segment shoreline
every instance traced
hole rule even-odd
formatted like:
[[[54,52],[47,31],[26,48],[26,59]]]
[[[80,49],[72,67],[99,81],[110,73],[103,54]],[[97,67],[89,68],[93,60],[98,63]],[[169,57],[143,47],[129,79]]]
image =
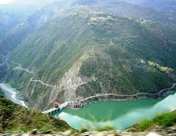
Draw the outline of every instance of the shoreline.
[[[10,86],[10,85],[2,83],[0,83],[0,87],[4,93],[6,98],[14,102],[15,103],[27,108],[28,108],[28,107],[23,100],[19,99],[17,95],[19,94],[15,91],[15,89]]]
[[[117,101],[122,101],[137,100],[150,98],[151,99],[161,99],[166,97],[174,93],[176,93],[176,91],[172,91],[172,90],[176,85],[176,83],[173,83],[171,87],[160,90],[158,93],[139,93],[132,95],[125,95],[111,94],[113,93],[107,94],[96,94],[98,95],[88,97],[81,100],[80,101],[77,97],[76,101],[67,101],[68,105],[65,107],[64,108],[68,107],[69,108],[73,109],[77,109],[81,108],[86,105],[94,102],[104,101],[108,101],[112,100]],[[51,115],[56,113],[60,111],[60,109],[49,109],[51,110],[48,110],[48,112],[45,112]]]
[[[76,101],[69,101],[65,103],[69,103],[65,107],[76,109],[77,108],[82,108],[84,106],[93,102],[104,101],[114,100],[115,101],[121,101],[136,100],[149,98],[154,99],[161,99],[175,92],[175,91],[171,89],[174,89],[176,87],[176,83],[173,83],[171,87],[160,90],[158,93],[144,93],[144,92],[131,95],[120,95],[111,93],[107,94],[96,94],[98,95],[88,97],[81,100],[78,98],[77,97]],[[16,91],[13,90],[15,89],[6,84],[2,83],[0,83],[0,89],[1,87],[4,93],[5,93],[6,97],[16,103],[25,107],[27,107],[23,100],[18,99],[17,95],[18,95]]]
[[[173,83],[173,85],[171,87],[160,90],[158,93],[139,93],[132,95],[125,95],[111,94],[113,93],[107,94],[98,94],[94,96],[92,96],[85,98],[84,99],[79,101],[80,100],[70,102],[69,104],[69,108],[82,108],[84,106],[93,102],[104,101],[112,100],[117,101],[121,101],[136,100],[150,98],[157,99],[161,99],[171,94],[176,93],[173,91],[169,91],[172,89],[176,86],[176,83]]]

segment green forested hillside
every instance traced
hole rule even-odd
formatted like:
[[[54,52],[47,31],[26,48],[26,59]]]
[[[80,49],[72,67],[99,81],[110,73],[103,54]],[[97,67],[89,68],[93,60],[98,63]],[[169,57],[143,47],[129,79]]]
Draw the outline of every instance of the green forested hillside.
[[[50,105],[57,98],[63,101],[74,100],[78,97],[83,98],[101,93],[133,94],[139,92],[149,92],[156,93],[161,89],[169,87],[175,82],[176,46],[176,42],[174,36],[176,33],[175,27],[176,23],[172,20],[162,20],[162,16],[166,14],[156,14],[156,11],[150,10],[141,16],[147,15],[146,19],[136,15],[138,14],[125,16],[117,10],[110,10],[108,6],[104,9],[95,7],[86,3],[84,4],[71,6],[55,13],[51,18],[36,29],[31,31],[11,53],[8,62],[8,67],[4,75],[1,77],[1,81],[5,81],[12,84],[15,84],[17,89],[20,90],[31,107],[38,107],[43,108]],[[130,6],[130,10],[134,9],[134,5]],[[36,21],[38,27],[40,22],[41,21]],[[42,15],[42,11],[38,13]],[[153,19],[155,15],[157,19]]]
[[[23,108],[14,104],[10,101],[0,96],[0,133],[10,131],[8,132],[21,131],[27,132],[30,131],[34,129],[37,129],[41,131],[46,131],[50,130],[55,131],[63,131],[69,129],[69,126],[63,121],[55,119],[54,118],[47,115],[41,113],[37,111],[33,111],[28,109]]]

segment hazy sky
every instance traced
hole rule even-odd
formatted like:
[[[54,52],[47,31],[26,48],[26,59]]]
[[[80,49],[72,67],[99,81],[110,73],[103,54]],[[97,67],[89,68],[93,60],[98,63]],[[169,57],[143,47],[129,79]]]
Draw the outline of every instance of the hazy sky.
[[[30,16],[31,13],[36,11],[40,9],[44,6],[55,1],[62,1],[60,0],[0,0],[0,11],[3,11],[4,12],[16,14],[27,15],[29,14]]]
[[[39,4],[45,4],[50,3],[54,1],[61,1],[59,0],[0,0],[0,4],[2,5],[7,4],[26,4],[31,5],[32,4],[33,5],[41,3]],[[146,1],[144,0],[124,0],[132,3],[140,3],[142,1]]]
[[[7,4],[40,4],[38,3],[44,4],[49,3],[57,0],[0,0],[0,3],[1,5],[4,4],[2,5]]]
[[[0,4],[2,5],[3,4],[7,4],[12,2],[14,0],[0,0]]]
[[[0,0],[0,4],[3,5],[12,5],[10,4],[15,5],[13,4],[17,5],[19,4],[22,5],[34,5],[41,4],[42,5],[54,2],[55,1],[65,1],[63,0]]]
[[[57,1],[57,2],[64,1],[73,1],[71,0],[0,0],[0,11],[8,13],[17,14],[22,14],[20,15],[27,14],[31,14],[31,13],[36,11],[42,8],[47,5]]]

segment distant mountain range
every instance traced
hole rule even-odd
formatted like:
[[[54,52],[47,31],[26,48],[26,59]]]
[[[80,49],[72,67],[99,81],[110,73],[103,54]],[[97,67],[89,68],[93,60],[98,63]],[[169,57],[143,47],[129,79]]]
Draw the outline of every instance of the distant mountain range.
[[[143,3],[143,5],[149,8],[152,8],[158,10],[162,12],[176,12],[176,1],[174,0],[151,0],[153,1],[149,0],[148,1]]]
[[[37,107],[43,109],[50,106],[57,98],[62,102],[70,100],[82,99],[91,96],[102,93],[131,94],[142,92],[147,92],[154,93],[164,88],[171,86],[176,79],[176,58],[176,41],[175,37],[176,33],[176,13],[173,7],[176,1],[164,1],[160,0],[150,1],[145,0],[130,2],[127,0],[120,1],[112,0],[76,0],[71,1],[56,1],[45,6],[33,13],[26,15],[20,15],[1,11],[0,16],[2,27],[0,29],[0,55],[2,56],[0,60],[0,81],[9,83],[14,87],[20,90],[25,99],[31,107]],[[163,5],[158,7],[157,3]]]

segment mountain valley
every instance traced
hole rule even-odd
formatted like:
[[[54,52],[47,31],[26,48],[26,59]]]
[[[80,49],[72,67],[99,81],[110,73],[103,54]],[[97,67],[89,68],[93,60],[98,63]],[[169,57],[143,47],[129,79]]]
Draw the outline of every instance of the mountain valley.
[[[124,94],[133,94],[141,92],[155,93],[164,88],[170,87],[175,82],[176,46],[175,36],[176,32],[175,12],[161,12],[152,8],[144,8],[138,4],[110,0],[104,1],[93,0],[89,2],[88,1],[58,2],[45,7],[29,16],[25,16],[14,25],[14,22],[7,24],[14,29],[3,30],[8,34],[3,33],[0,42],[1,63],[0,82],[7,82],[20,91],[29,107],[45,109],[46,107],[50,107],[57,98],[62,102],[72,100],[81,99],[103,93]]]
[[[0,0],[0,135],[25,136],[37,135],[80,136],[160,136],[176,136],[176,131],[176,37],[176,0],[68,0]]]

